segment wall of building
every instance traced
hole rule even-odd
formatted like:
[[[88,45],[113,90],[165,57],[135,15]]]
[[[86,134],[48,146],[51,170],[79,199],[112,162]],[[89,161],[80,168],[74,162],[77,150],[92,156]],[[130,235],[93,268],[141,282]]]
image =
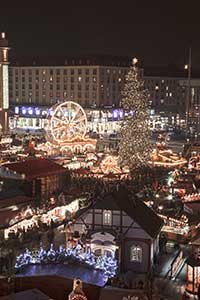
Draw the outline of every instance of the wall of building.
[[[84,107],[90,107],[94,106],[101,107],[108,106],[115,107],[119,107],[121,98],[121,93],[125,83],[125,77],[129,69],[127,66],[86,65],[66,66],[33,66],[11,66],[9,69],[9,95],[11,104],[17,104],[42,105],[51,106],[59,101],[69,100],[75,100]],[[144,86],[149,96],[151,107],[158,112],[162,111],[178,113],[185,113],[186,90],[187,81],[178,77],[156,76],[144,76],[141,69],[141,75],[144,80]],[[199,102],[199,93],[200,83],[198,83],[198,91],[196,86],[194,89],[195,97]],[[193,87],[193,82],[191,86]]]

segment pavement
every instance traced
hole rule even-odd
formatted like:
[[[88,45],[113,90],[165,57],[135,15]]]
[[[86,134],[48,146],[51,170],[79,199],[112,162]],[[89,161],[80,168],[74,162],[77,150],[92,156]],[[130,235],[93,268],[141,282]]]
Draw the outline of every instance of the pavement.
[[[158,260],[158,262],[157,267],[155,271],[156,275],[154,282],[154,287],[155,295],[160,295],[163,299],[170,300],[181,300],[184,292],[185,292],[186,277],[186,273],[187,269],[185,263],[177,275],[177,277],[173,280],[169,278],[169,274],[171,263],[177,254],[179,250],[175,250],[170,253],[163,253]],[[183,257],[187,257],[189,253],[189,249],[187,245],[180,245],[180,248],[183,252]],[[192,294],[190,299],[198,299],[192,296]]]

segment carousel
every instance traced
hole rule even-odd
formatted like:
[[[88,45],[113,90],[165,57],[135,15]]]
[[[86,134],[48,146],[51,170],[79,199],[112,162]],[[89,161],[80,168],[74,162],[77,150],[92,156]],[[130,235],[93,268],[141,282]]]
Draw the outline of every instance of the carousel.
[[[46,136],[47,142],[44,146],[44,150],[46,150],[49,155],[53,155],[59,151],[63,155],[72,154],[74,153],[79,154],[88,152],[95,151],[96,147],[96,140],[90,138],[86,136],[87,130],[87,119],[86,114],[82,107],[78,103],[71,101],[67,101],[60,104],[56,104],[56,105],[52,107],[51,112],[48,117],[48,126],[46,132]]]
[[[106,154],[101,160],[97,166],[93,166],[91,167],[91,171],[94,175],[96,177],[102,177],[106,179],[114,179],[118,178],[120,179],[125,178],[127,177],[129,173],[129,169],[127,168],[123,168],[119,166],[118,157],[110,154]]]

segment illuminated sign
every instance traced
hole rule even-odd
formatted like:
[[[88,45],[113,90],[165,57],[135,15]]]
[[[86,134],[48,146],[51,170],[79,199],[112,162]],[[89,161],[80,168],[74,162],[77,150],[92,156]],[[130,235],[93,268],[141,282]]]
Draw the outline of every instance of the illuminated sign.
[[[9,107],[9,99],[8,84],[8,65],[4,65],[2,66],[3,70],[3,109],[8,109]]]

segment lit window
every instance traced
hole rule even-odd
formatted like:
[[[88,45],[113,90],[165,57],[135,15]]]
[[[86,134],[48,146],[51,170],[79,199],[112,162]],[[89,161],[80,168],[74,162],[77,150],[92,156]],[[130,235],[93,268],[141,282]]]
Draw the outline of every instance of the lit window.
[[[159,86],[157,84],[155,87],[155,90],[159,90]]]
[[[103,224],[106,225],[111,225],[112,221],[112,214],[110,210],[104,210],[103,215]]]
[[[170,91],[169,96],[172,97],[172,93]]]
[[[130,261],[133,262],[141,262],[142,260],[142,250],[141,246],[137,245],[132,245],[130,249]]]
[[[166,88],[167,91],[169,89],[167,85]]]
[[[81,83],[82,78],[80,75],[78,78],[79,83],[80,81]]]
[[[121,78],[118,78],[118,82],[121,82]]]

